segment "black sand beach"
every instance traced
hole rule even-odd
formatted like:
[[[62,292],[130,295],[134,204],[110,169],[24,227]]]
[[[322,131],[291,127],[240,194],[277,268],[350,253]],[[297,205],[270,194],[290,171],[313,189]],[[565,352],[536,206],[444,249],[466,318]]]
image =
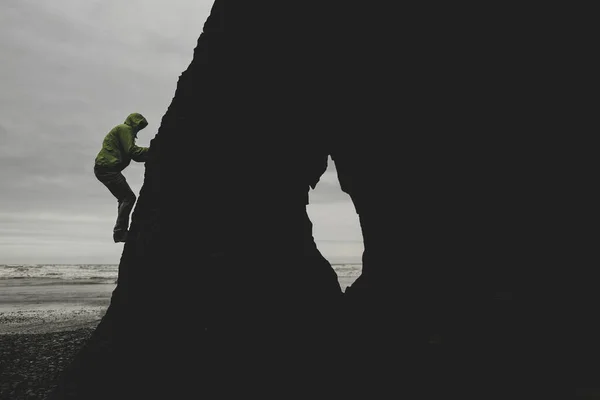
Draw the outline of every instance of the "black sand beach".
[[[21,400],[44,399],[52,390],[64,369],[71,361],[95,329],[108,307],[115,284],[68,281],[60,281],[48,279],[9,279],[0,281],[0,399]]]
[[[24,334],[15,333],[0,335],[0,399],[5,400],[29,400],[44,399],[52,391],[65,367],[69,365],[77,353],[95,329],[95,324],[88,324],[88,327],[73,330],[57,331],[46,333]]]

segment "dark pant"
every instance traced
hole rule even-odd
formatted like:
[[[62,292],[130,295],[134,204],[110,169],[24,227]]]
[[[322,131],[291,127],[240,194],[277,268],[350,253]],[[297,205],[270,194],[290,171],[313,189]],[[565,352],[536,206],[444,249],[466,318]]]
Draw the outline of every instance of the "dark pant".
[[[136,201],[136,197],[122,173],[108,170],[103,168],[95,167],[94,172],[97,179],[105,185],[118,201],[118,213],[115,226],[114,227],[114,232],[126,231],[128,230],[130,214]]]

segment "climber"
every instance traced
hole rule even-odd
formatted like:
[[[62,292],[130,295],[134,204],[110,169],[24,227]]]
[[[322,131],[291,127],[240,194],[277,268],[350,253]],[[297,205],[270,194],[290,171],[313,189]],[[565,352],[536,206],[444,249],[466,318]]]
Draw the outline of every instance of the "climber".
[[[118,213],[113,232],[113,239],[115,243],[126,241],[129,224],[129,217],[136,200],[135,195],[121,172],[129,165],[132,159],[138,162],[146,162],[149,148],[136,146],[135,141],[138,132],[149,124],[140,113],[132,113],[126,118],[125,122],[114,127],[104,138],[102,147],[95,160],[94,173],[97,179],[105,185],[118,201]]]

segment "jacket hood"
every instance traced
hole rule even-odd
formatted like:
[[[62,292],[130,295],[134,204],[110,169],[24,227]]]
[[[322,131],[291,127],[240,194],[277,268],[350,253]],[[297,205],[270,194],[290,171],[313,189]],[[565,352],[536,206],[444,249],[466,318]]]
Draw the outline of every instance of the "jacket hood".
[[[137,113],[131,113],[126,119],[124,123],[129,126],[133,128],[137,128],[138,131],[145,128],[148,124],[147,120],[141,114]]]

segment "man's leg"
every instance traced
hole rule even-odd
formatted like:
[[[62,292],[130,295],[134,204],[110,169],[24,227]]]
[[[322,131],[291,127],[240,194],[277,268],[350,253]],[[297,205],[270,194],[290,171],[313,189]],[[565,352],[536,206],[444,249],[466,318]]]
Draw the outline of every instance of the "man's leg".
[[[119,184],[119,190],[124,194],[119,197],[118,211],[118,215],[116,223],[114,229],[115,232],[120,231],[127,231],[129,226],[129,221],[130,215],[135,203],[136,199],[135,195],[123,177],[123,182]]]
[[[116,243],[117,242],[125,241],[127,230],[128,230],[130,214],[137,198],[131,189],[122,173],[106,173],[96,172],[97,178],[105,185],[118,201],[118,212],[116,222],[113,231],[113,237]]]

